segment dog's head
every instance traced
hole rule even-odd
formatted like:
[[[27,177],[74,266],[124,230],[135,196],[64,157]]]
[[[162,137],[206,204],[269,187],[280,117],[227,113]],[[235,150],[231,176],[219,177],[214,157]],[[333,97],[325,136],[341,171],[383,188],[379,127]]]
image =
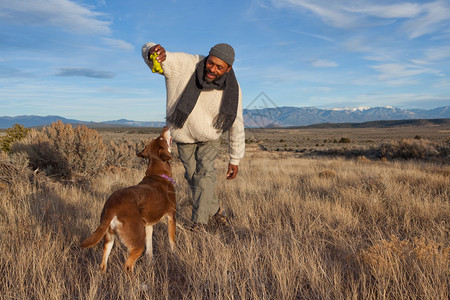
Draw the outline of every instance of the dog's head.
[[[168,161],[172,159],[171,150],[171,144],[172,140],[171,136],[170,131],[168,127],[164,127],[159,136],[150,142],[142,151],[137,154],[138,157],[152,159],[156,158],[164,161]]]

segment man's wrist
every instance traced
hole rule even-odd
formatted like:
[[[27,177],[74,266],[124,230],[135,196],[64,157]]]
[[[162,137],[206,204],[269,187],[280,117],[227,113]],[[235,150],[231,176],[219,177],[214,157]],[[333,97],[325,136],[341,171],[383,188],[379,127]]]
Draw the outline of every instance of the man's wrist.
[[[150,54],[150,50],[153,46],[157,45],[156,44],[152,42],[149,42],[144,45],[142,51],[143,49],[143,55],[145,60],[146,58],[150,63],[151,59],[149,58]],[[146,56],[144,56],[145,55],[146,53]]]
[[[238,159],[230,159],[229,163],[233,165],[239,165],[240,160]]]

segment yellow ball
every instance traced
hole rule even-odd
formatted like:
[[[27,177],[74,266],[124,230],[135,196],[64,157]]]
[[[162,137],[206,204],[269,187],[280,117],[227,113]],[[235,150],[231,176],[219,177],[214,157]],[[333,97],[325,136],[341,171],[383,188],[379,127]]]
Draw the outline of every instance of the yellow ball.
[[[152,72],[154,73],[158,73],[162,74],[163,72],[163,70],[160,64],[156,58],[157,58],[158,54],[156,52],[150,55],[150,59],[152,59],[153,65]]]

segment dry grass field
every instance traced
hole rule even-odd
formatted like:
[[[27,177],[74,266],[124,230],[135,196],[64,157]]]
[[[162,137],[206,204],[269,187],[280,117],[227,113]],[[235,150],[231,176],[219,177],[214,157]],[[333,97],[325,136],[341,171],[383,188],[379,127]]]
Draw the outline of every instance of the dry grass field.
[[[225,180],[227,159],[225,142],[217,165],[219,176],[217,195],[234,223],[231,231],[213,229],[205,234],[191,232],[183,228],[183,221],[190,218],[190,197],[181,164],[176,158],[172,163],[176,185],[178,208],[177,248],[174,254],[169,252],[166,222],[154,226],[154,261],[150,264],[143,256],[138,260],[132,277],[122,270],[126,249],[116,241],[106,275],[99,271],[102,247],[98,245],[90,249],[80,249],[79,242],[96,228],[105,199],[115,190],[138,183],[144,175],[145,163],[132,156],[145,140],[155,136],[159,130],[104,130],[99,133],[60,127],[43,137],[39,132],[14,145],[12,154],[0,153],[0,299],[448,299],[450,270],[450,166],[448,162],[449,128],[406,128],[388,131],[384,129],[300,130],[248,130],[246,158],[241,162],[238,177],[232,181]],[[431,153],[407,159],[383,152],[382,143],[391,145],[391,151],[427,151]],[[62,162],[54,159],[62,149],[72,155],[82,153],[91,162],[82,168],[76,158]],[[75,145],[78,151],[60,146],[52,148],[52,134],[61,134]],[[342,137],[350,139],[350,143],[338,143]],[[372,153],[374,157],[358,155],[362,153]],[[397,142],[404,138],[408,140],[403,144]],[[98,155],[98,162],[91,155]]]

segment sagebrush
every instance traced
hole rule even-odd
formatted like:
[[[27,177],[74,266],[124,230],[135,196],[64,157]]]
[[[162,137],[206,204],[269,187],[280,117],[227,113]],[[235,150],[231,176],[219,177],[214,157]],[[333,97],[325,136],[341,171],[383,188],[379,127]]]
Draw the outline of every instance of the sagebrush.
[[[121,141],[111,141],[107,145],[98,132],[85,126],[72,127],[72,125],[63,123],[58,121],[40,130],[33,129],[19,142],[14,143],[12,149],[14,153],[21,153],[25,154],[29,161],[30,167],[34,170],[38,169],[45,172],[49,176],[63,179],[86,178],[93,176],[106,168],[115,167],[135,167],[142,162],[136,158],[136,149],[144,144],[143,140],[139,142]]]
[[[101,169],[88,178],[90,184],[66,184],[38,169],[29,169],[26,154],[1,155],[0,178],[0,263],[0,293],[4,299],[329,299],[449,299],[450,256],[449,234],[450,206],[449,202],[450,170],[449,165],[416,159],[391,161],[318,157],[297,157],[295,153],[263,151],[256,145],[248,146],[246,157],[241,163],[238,178],[231,181],[225,180],[227,158],[225,154],[218,159],[218,197],[233,223],[232,231],[218,230],[202,235],[184,229],[183,222],[191,216],[190,190],[185,181],[181,163],[175,159],[172,164],[176,186],[178,210],[177,249],[175,255],[169,252],[165,223],[156,224],[154,235],[155,263],[150,265],[145,259],[138,260],[133,276],[128,276],[122,269],[125,248],[116,243],[112,252],[108,272],[104,275],[97,269],[101,258],[101,246],[88,250],[79,249],[78,243],[96,228],[105,199],[115,190],[138,183],[144,174],[144,167],[116,154],[117,163],[127,167]],[[8,182],[8,175],[15,179],[16,185]],[[118,149],[122,147],[120,141],[116,141]]]
[[[24,125],[16,124],[15,123],[12,127],[7,129],[6,134],[5,136],[0,138],[0,151],[3,151],[10,154],[11,150],[12,144],[21,140],[26,136],[29,131],[29,129],[24,127]]]

